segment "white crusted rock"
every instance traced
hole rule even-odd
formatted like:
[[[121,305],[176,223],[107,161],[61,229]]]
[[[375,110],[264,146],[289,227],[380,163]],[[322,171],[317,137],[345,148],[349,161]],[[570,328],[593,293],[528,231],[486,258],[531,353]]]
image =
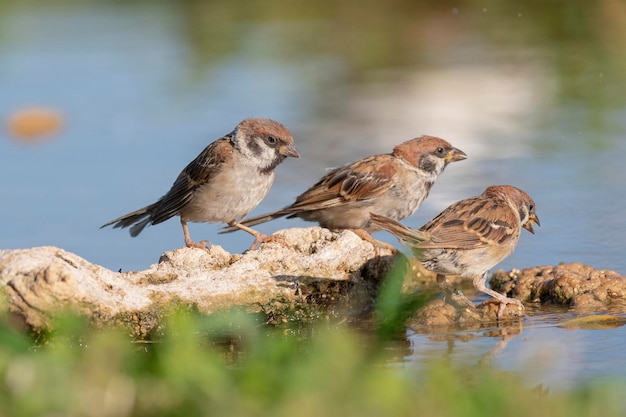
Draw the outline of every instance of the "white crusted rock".
[[[379,282],[391,262],[391,256],[374,259],[376,254],[371,244],[362,240],[350,231],[335,233],[319,227],[289,229],[277,232],[282,238],[262,245],[260,249],[232,255],[216,245],[207,250],[192,248],[182,248],[164,253],[158,263],[143,271],[127,272],[115,272],[91,263],[76,255],[55,247],[43,247],[0,251],[0,288],[5,295],[8,309],[23,316],[27,324],[36,329],[45,328],[51,325],[49,319],[56,311],[68,309],[91,318],[95,323],[106,324],[111,321],[134,322],[144,321],[141,329],[134,329],[135,333],[144,334],[157,324],[159,314],[174,305],[189,305],[205,313],[233,307],[243,307],[251,309],[265,309],[278,300],[281,305],[302,301],[302,291],[307,291],[307,283],[318,283],[311,287],[320,288],[319,282],[343,282],[346,296],[358,286],[371,287],[370,282]],[[380,248],[379,255],[391,255]],[[150,323],[146,325],[148,315]]]

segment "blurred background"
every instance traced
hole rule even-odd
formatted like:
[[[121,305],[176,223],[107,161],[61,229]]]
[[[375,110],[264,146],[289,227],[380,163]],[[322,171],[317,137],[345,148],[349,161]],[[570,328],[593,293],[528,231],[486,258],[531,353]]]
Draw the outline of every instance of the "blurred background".
[[[330,168],[371,154],[389,152],[396,144],[422,134],[439,135],[466,152],[470,158],[448,167],[419,211],[403,223],[418,228],[452,202],[480,193],[488,184],[515,184],[534,197],[542,225],[534,236],[525,232],[516,253],[499,266],[509,269],[576,261],[626,274],[625,240],[626,182],[626,3],[620,0],[503,2],[499,1],[291,1],[0,1],[0,192],[0,248],[14,249],[45,245],[58,246],[113,270],[143,269],[158,261],[161,252],[183,246],[181,226],[176,218],[146,230],[133,240],[126,230],[98,229],[105,222],[157,200],[167,191],[182,168],[209,143],[227,133],[243,118],[251,116],[274,118],[291,129],[302,158],[288,160],[279,167],[273,189],[251,216],[284,207]],[[219,225],[193,224],[189,229],[194,240],[208,239],[232,252],[244,251],[253,241],[245,232],[218,236]],[[296,219],[275,221],[258,227],[263,232],[313,225]],[[395,238],[379,232],[376,237],[395,244]]]

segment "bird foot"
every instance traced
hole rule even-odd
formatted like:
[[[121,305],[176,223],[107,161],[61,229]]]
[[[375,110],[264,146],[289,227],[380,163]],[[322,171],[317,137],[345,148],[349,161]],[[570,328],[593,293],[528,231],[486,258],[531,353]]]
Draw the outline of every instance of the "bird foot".
[[[383,250],[391,252],[391,256],[395,256],[399,253],[398,249],[384,242],[378,241],[374,244],[373,244],[375,252],[375,256],[380,256],[380,251]]]
[[[444,282],[438,282],[441,289],[444,291],[443,302],[452,305],[455,309],[460,310],[474,310],[477,308],[474,304],[461,290],[457,289],[452,289],[448,284],[447,280]]]
[[[380,256],[380,250],[386,251],[390,251],[392,255],[397,255],[398,251],[394,246],[385,242],[380,241],[374,238],[366,231],[362,229],[354,229],[353,232],[363,240],[368,241],[374,248],[376,258]]]
[[[513,304],[517,306],[521,309],[523,315],[523,313],[525,309],[525,307],[521,301],[517,299],[502,296],[502,298],[498,298],[500,305],[498,310],[497,315],[498,320],[502,319],[507,304]]]
[[[472,301],[468,297],[464,295],[462,291],[455,288],[454,290],[447,294],[447,299],[455,306],[459,309],[465,309],[474,310],[477,308]]]
[[[255,237],[254,241],[248,250],[253,250],[259,248],[261,244],[272,242],[276,242],[285,247],[289,246],[288,245],[283,235],[277,234],[267,235],[262,233],[258,233]]]
[[[203,249],[208,251],[210,247],[211,243],[207,240],[203,240],[198,242],[194,242],[190,239],[185,239],[185,243],[186,247],[191,248],[196,248]],[[206,246],[208,242],[209,246]]]
[[[477,290],[491,296],[492,297],[497,300],[500,304],[497,314],[498,321],[502,318],[507,304],[513,304],[517,306],[522,312],[522,316],[525,308],[521,301],[517,299],[507,297],[500,293],[486,287],[485,284],[487,274],[486,272],[481,276],[474,278],[474,285]]]

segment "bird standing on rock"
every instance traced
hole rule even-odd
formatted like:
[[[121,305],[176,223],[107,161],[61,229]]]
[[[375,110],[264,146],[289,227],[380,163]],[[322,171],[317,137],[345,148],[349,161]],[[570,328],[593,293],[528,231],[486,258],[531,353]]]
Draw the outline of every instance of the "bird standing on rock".
[[[372,222],[377,226],[393,234],[404,244],[412,249],[417,260],[427,269],[436,273],[438,284],[445,286],[445,275],[458,275],[471,278],[476,289],[497,299],[501,303],[498,312],[498,319],[502,316],[506,304],[514,304],[524,308],[520,300],[507,297],[486,287],[487,274],[490,269],[508,256],[514,251],[523,228],[534,234],[533,223],[540,225],[533,199],[523,191],[515,187],[507,185],[495,185],[487,188],[481,195],[456,202],[418,230],[408,228],[393,219],[371,213]]]
[[[377,213],[396,220],[400,220],[414,213],[427,196],[433,184],[449,163],[466,159],[466,154],[443,139],[431,136],[422,136],[397,145],[391,153],[367,157],[350,164],[331,170],[309,189],[297,197],[294,203],[280,210],[248,219],[241,223],[246,226],[252,226],[285,216],[289,218],[298,217],[304,220],[318,222],[320,226],[333,230],[351,229],[362,238],[379,247],[394,248],[376,240],[369,234],[381,229],[370,221],[370,213]],[[219,233],[233,232],[237,227],[230,227]]]
[[[255,237],[252,248],[267,240],[269,237],[238,222],[258,205],[268,192],[273,182],[275,168],[287,157],[300,157],[293,143],[293,137],[287,128],[274,120],[259,118],[247,118],[238,124],[233,131],[209,145],[190,163],[181,172],[168,192],[156,202],[106,223],[103,227],[111,225],[115,228],[130,227],[130,236],[135,237],[148,225],[155,225],[176,216],[180,216],[186,246],[205,248],[207,241],[193,242],[190,237],[186,222],[223,222],[232,227],[244,230]]]

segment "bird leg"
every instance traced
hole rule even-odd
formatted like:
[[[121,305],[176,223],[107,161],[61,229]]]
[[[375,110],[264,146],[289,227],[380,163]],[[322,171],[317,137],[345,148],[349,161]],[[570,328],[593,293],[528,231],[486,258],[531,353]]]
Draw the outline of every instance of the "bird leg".
[[[379,256],[379,249],[383,249],[386,250],[391,251],[392,254],[396,254],[397,250],[393,245],[380,241],[372,237],[366,230],[362,229],[351,229],[354,233],[362,239],[368,242],[374,246],[376,256]]]
[[[441,274],[437,274],[436,278],[437,282],[437,283],[441,289],[447,293],[451,292],[450,291],[450,288],[448,284],[449,284],[445,275]]]
[[[475,307],[472,301],[463,294],[462,291],[455,289],[454,290],[450,288],[449,283],[445,275],[441,274],[437,274],[436,278],[438,286],[445,292],[444,301],[445,302],[448,300],[453,304],[460,308],[467,308],[474,309]]]
[[[475,288],[479,291],[489,295],[494,298],[498,300],[500,304],[497,315],[498,319],[501,319],[504,312],[507,304],[514,304],[524,310],[525,308],[521,301],[517,299],[513,298],[506,297],[506,296],[486,287],[487,271],[484,274],[473,279],[473,284]]]
[[[244,231],[254,236],[255,240],[250,247],[249,250],[255,249],[262,244],[274,240],[280,240],[281,238],[280,236],[272,235],[267,235],[257,231],[234,220],[227,222],[228,226],[236,228]]]
[[[195,248],[208,249],[207,245],[206,247],[207,240],[203,240],[199,242],[193,242],[191,239],[186,221],[181,217],[181,219],[180,219],[184,234],[185,242],[186,247],[193,248]]]

